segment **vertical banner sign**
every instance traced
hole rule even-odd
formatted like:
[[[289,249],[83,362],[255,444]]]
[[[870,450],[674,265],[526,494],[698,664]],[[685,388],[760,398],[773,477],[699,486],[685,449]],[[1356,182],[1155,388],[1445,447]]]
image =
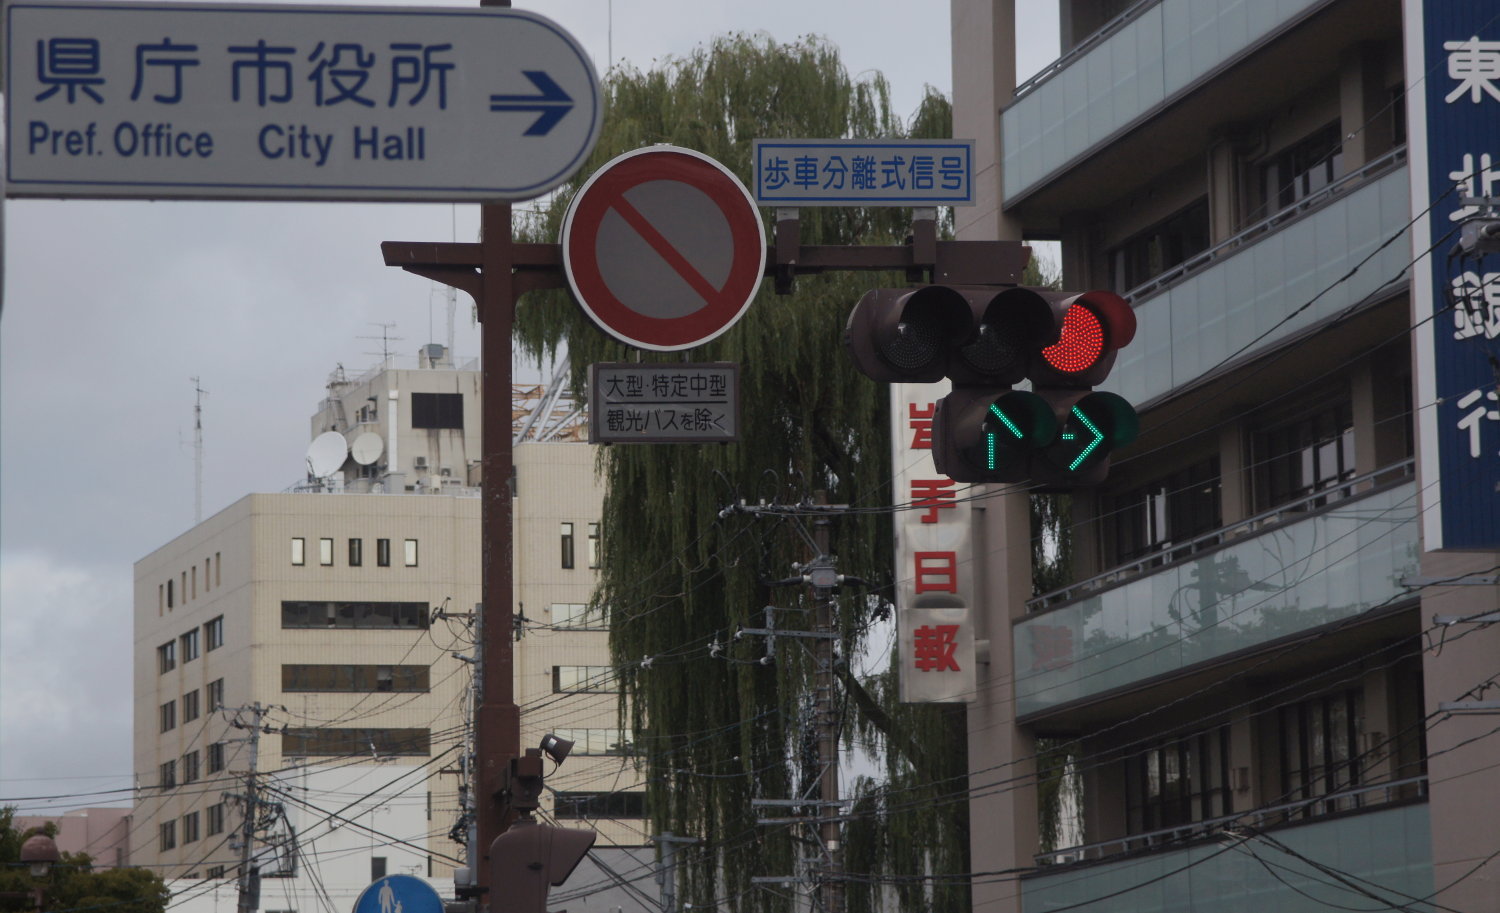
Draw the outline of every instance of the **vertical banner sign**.
[[[932,459],[932,420],[936,404],[948,391],[948,382],[931,384],[891,384],[894,503],[908,507],[895,512],[897,634],[900,659],[899,696],[903,702],[972,702],[976,680],[972,601],[975,590],[971,541],[971,508],[966,496],[967,488],[937,472]]]
[[[1480,199],[1500,197],[1500,19],[1494,4],[1462,0],[1405,0],[1405,11],[1412,206],[1417,218],[1414,230],[1413,316],[1416,335],[1416,415],[1421,459],[1425,549],[1490,549],[1500,544],[1500,375],[1500,254],[1451,256],[1465,219],[1500,213]]]

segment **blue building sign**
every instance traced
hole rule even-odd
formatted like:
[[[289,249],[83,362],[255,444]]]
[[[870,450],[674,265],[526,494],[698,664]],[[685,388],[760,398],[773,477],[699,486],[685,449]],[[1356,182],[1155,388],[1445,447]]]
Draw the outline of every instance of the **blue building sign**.
[[[1419,432],[1424,500],[1424,539],[1426,549],[1488,549],[1500,546],[1500,334],[1500,253],[1452,254],[1466,220],[1500,216],[1500,104],[1500,19],[1493,4],[1461,0],[1408,0],[1406,11],[1413,212],[1419,217],[1414,231],[1413,310],[1417,343],[1415,422]]]
[[[756,139],[753,145],[753,195],[759,205],[785,207],[826,206],[890,206],[929,207],[941,205],[974,205],[972,140],[916,140]]]

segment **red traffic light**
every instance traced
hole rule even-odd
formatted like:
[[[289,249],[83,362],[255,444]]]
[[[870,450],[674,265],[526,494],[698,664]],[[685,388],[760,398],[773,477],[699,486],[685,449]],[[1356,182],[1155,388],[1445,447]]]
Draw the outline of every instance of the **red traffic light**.
[[[1055,306],[1060,333],[1058,340],[1040,351],[1040,357],[1033,365],[1030,375],[1036,386],[1091,387],[1105,378],[1113,364],[1115,351],[1129,343],[1135,334],[1136,321],[1133,309],[1119,296],[1109,291],[1091,291],[1060,300]]]

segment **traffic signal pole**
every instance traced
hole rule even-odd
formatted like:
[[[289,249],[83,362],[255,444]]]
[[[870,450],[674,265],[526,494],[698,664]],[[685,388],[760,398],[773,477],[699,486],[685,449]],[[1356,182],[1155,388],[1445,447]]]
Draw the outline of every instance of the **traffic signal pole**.
[[[382,242],[384,263],[464,291],[474,299],[481,323],[482,415],[482,670],[480,703],[476,711],[475,808],[479,857],[467,860],[482,904],[490,904],[490,847],[515,818],[505,794],[511,761],[520,757],[519,712],[513,689],[512,428],[510,405],[513,323],[517,299],[528,291],[567,287],[559,244],[514,242],[509,203],[482,204],[480,242]],[[908,244],[880,246],[801,245],[796,210],[778,210],[776,235],[768,249],[766,274],[774,278],[778,294],[790,294],[796,276],[835,271],[902,271],[910,281],[979,284],[1018,284],[1031,252],[1018,241],[937,241],[933,210],[919,211]],[[481,0],[481,6],[509,6],[504,0]]]

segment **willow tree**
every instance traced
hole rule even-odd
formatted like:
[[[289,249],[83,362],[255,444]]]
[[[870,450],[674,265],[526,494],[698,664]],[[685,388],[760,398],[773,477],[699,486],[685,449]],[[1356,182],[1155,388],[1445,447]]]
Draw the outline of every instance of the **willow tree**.
[[[845,512],[831,526],[838,571],[871,581],[872,589],[840,598],[839,615],[845,655],[852,655],[891,593],[891,519],[881,508],[892,501],[886,389],[856,373],[838,345],[850,306],[870,287],[905,281],[899,276],[836,274],[799,278],[795,295],[776,296],[766,284],[739,324],[720,337],[685,354],[695,361],[728,361],[740,364],[741,440],[735,444],[618,446],[601,450],[598,469],[607,486],[601,525],[602,566],[595,600],[609,615],[612,653],[646,776],[648,810],[656,829],[699,838],[700,844],[682,855],[682,900],[721,910],[788,910],[786,893],[751,888],[752,875],[791,875],[797,858],[810,855],[806,831],[757,825],[751,799],[787,799],[806,790],[812,660],[784,637],[769,664],[762,639],[732,637],[740,627],[762,627],[765,605],[809,609],[804,586],[772,587],[811,556],[797,518],[770,520],[720,510],[737,501],[797,504],[825,491],[829,501],[872,510]],[[909,130],[892,110],[886,81],[876,73],[852,80],[832,45],[812,37],[783,45],[763,36],[731,35],[646,71],[616,69],[605,79],[605,123],[599,144],[575,180],[519,227],[523,236],[555,241],[566,205],[583,180],[616,154],[658,142],[700,150],[746,179],[754,138],[948,136],[952,113],[943,97],[929,90]],[[524,351],[546,357],[565,346],[579,394],[588,363],[620,360],[671,361],[674,357],[630,350],[593,328],[565,295],[529,296],[518,309],[515,334]],[[909,227],[909,210],[816,207],[802,210],[802,241],[807,244],[898,244]],[[782,615],[781,625],[807,627],[793,611]]]

